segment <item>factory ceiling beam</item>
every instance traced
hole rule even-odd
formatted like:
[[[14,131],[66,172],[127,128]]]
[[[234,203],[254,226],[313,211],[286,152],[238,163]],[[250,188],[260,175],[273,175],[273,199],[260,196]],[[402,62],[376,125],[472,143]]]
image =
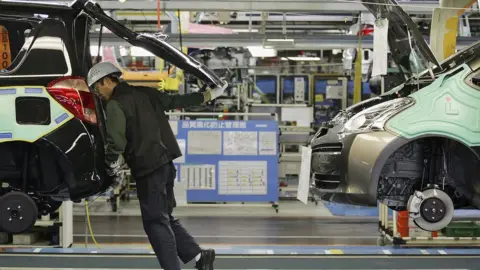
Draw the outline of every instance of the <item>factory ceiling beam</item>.
[[[263,0],[259,1],[241,0],[222,1],[214,0],[161,0],[161,10],[178,11],[176,10],[187,11],[252,11],[275,12],[304,12],[306,11],[315,13],[338,14],[349,14],[368,11],[365,7],[357,1],[348,2],[348,0],[341,1],[327,0]],[[128,0],[122,3],[116,0],[101,0],[97,1],[104,10],[156,10],[157,6],[156,2],[147,0]],[[399,5],[409,14],[426,14],[431,15],[434,8],[439,7],[438,2],[426,1],[413,1]]]
[[[262,46],[266,41],[283,39],[282,34],[270,34],[266,40],[265,35],[253,33],[254,34],[183,34],[182,39],[183,45],[189,47],[201,47],[205,48],[218,47],[235,47]],[[356,48],[358,45],[357,40],[357,36],[353,35],[313,35],[309,36],[300,34],[297,35],[293,34],[286,37],[294,40],[293,43],[287,41],[282,47],[281,42],[275,41],[278,46],[274,46],[279,50],[309,50],[332,49],[339,49]],[[127,45],[125,41],[111,34],[104,33],[102,39],[103,45]],[[480,37],[457,37],[457,48],[461,49],[474,43],[480,41]],[[373,37],[363,37],[362,48],[373,48]],[[172,34],[167,41],[174,46],[179,46],[179,34]],[[98,44],[98,33],[91,33],[91,46]],[[427,43],[429,38],[426,37]]]
[[[286,21],[291,22],[336,22],[340,23],[351,22],[355,16],[349,15],[345,16],[331,15],[317,15],[304,12],[300,13],[287,13],[286,17]],[[116,10],[115,15],[117,20],[138,20],[142,21],[151,20],[157,20],[157,11],[137,10]],[[231,21],[236,22],[246,22],[250,21],[257,22],[262,21],[261,14],[260,12],[237,12],[235,16]],[[218,14],[219,13],[204,13],[201,21],[211,22],[212,21],[216,22],[220,20]],[[269,22],[281,22],[285,19],[282,14],[270,13],[267,20]],[[162,21],[169,20],[168,16],[162,12],[161,19]]]
[[[287,25],[287,35],[294,32],[307,34],[319,32],[327,32],[337,34],[346,34],[349,28],[349,25],[323,25],[301,24],[297,24],[293,25]],[[138,32],[157,32],[157,23],[136,24],[129,22],[125,24],[129,29]],[[259,26],[254,26],[249,30],[247,25],[221,25],[223,28],[232,30],[233,32],[242,33],[246,33],[250,32],[255,33],[261,32]],[[283,30],[283,25],[268,25],[267,23],[266,27],[266,33],[279,32],[280,34]],[[98,32],[100,28],[100,25],[95,25],[94,29]],[[171,22],[162,21],[164,25],[173,25],[169,23]]]

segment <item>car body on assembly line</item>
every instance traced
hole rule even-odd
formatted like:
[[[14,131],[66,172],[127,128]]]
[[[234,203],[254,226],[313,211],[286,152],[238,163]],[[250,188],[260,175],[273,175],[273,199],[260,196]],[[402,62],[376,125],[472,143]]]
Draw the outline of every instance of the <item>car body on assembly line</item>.
[[[66,200],[79,201],[90,196],[104,192],[112,185],[112,179],[106,175],[104,162],[105,146],[105,133],[104,104],[86,84],[85,79],[92,64],[90,50],[89,29],[95,21],[134,46],[142,47],[203,81],[208,87],[223,86],[224,82],[210,70],[166,42],[163,36],[134,33],[105,14],[99,5],[86,0],[73,2],[69,5],[23,1],[0,1],[1,54],[0,96],[0,231],[11,233],[21,233],[31,228],[39,217],[54,212]]]
[[[375,16],[389,19],[388,42],[393,58],[405,78],[403,83],[380,96],[369,99],[354,105],[341,112],[330,121],[323,124],[309,143],[312,149],[310,192],[324,201],[367,206],[377,206],[378,200],[395,210],[408,210],[415,223],[422,229],[430,231],[440,230],[449,224],[452,219],[454,209],[467,208],[480,208],[480,100],[480,43],[474,44],[442,62],[438,63],[418,29],[406,13],[392,0],[373,0],[362,2]]]

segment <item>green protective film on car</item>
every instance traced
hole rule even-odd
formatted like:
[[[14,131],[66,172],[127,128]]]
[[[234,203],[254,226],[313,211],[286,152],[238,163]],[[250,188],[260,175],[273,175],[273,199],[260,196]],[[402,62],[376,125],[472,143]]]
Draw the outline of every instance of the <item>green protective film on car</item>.
[[[425,136],[442,136],[451,138],[463,143],[468,146],[476,146],[480,145],[480,91],[469,86],[464,80],[467,75],[471,73],[471,68],[465,64],[458,68],[463,70],[455,74],[458,69],[441,76],[430,85],[410,95],[415,99],[415,104],[394,116],[386,123],[386,129],[400,136],[410,139]]]
[[[67,110],[62,107],[47,91],[44,86],[16,86],[12,87],[0,87],[0,143],[10,141],[18,141],[33,142],[50,133],[58,128],[73,118],[73,115]],[[45,102],[48,102],[50,109],[50,119],[42,124],[23,124],[17,122],[17,104],[18,98],[24,98],[27,97],[38,97],[43,98]],[[32,108],[31,112],[27,113],[38,113],[35,108]]]

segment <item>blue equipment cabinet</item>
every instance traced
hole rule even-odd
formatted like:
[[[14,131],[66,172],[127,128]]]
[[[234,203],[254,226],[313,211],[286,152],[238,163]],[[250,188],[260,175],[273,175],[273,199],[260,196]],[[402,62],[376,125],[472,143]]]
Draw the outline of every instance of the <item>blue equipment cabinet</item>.
[[[177,173],[180,180],[186,184],[188,202],[274,202],[278,201],[279,192],[278,187],[278,125],[276,121],[262,121],[258,120],[240,121],[196,120],[192,121],[183,120],[178,122],[178,131],[176,136],[184,156],[174,161],[178,169]]]
[[[269,103],[277,103],[278,91],[278,87],[277,83],[278,77],[275,75],[256,75],[255,78],[255,85],[265,96],[268,100]],[[261,102],[264,103],[266,102]]]

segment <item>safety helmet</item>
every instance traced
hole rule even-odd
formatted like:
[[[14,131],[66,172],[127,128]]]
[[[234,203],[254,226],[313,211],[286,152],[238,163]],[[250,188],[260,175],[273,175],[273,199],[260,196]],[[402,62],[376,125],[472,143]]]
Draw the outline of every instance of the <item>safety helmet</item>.
[[[87,77],[87,82],[89,87],[91,87],[97,82],[106,76],[111,75],[116,75],[120,77],[122,73],[113,63],[109,62],[102,62],[95,64],[89,71]]]

